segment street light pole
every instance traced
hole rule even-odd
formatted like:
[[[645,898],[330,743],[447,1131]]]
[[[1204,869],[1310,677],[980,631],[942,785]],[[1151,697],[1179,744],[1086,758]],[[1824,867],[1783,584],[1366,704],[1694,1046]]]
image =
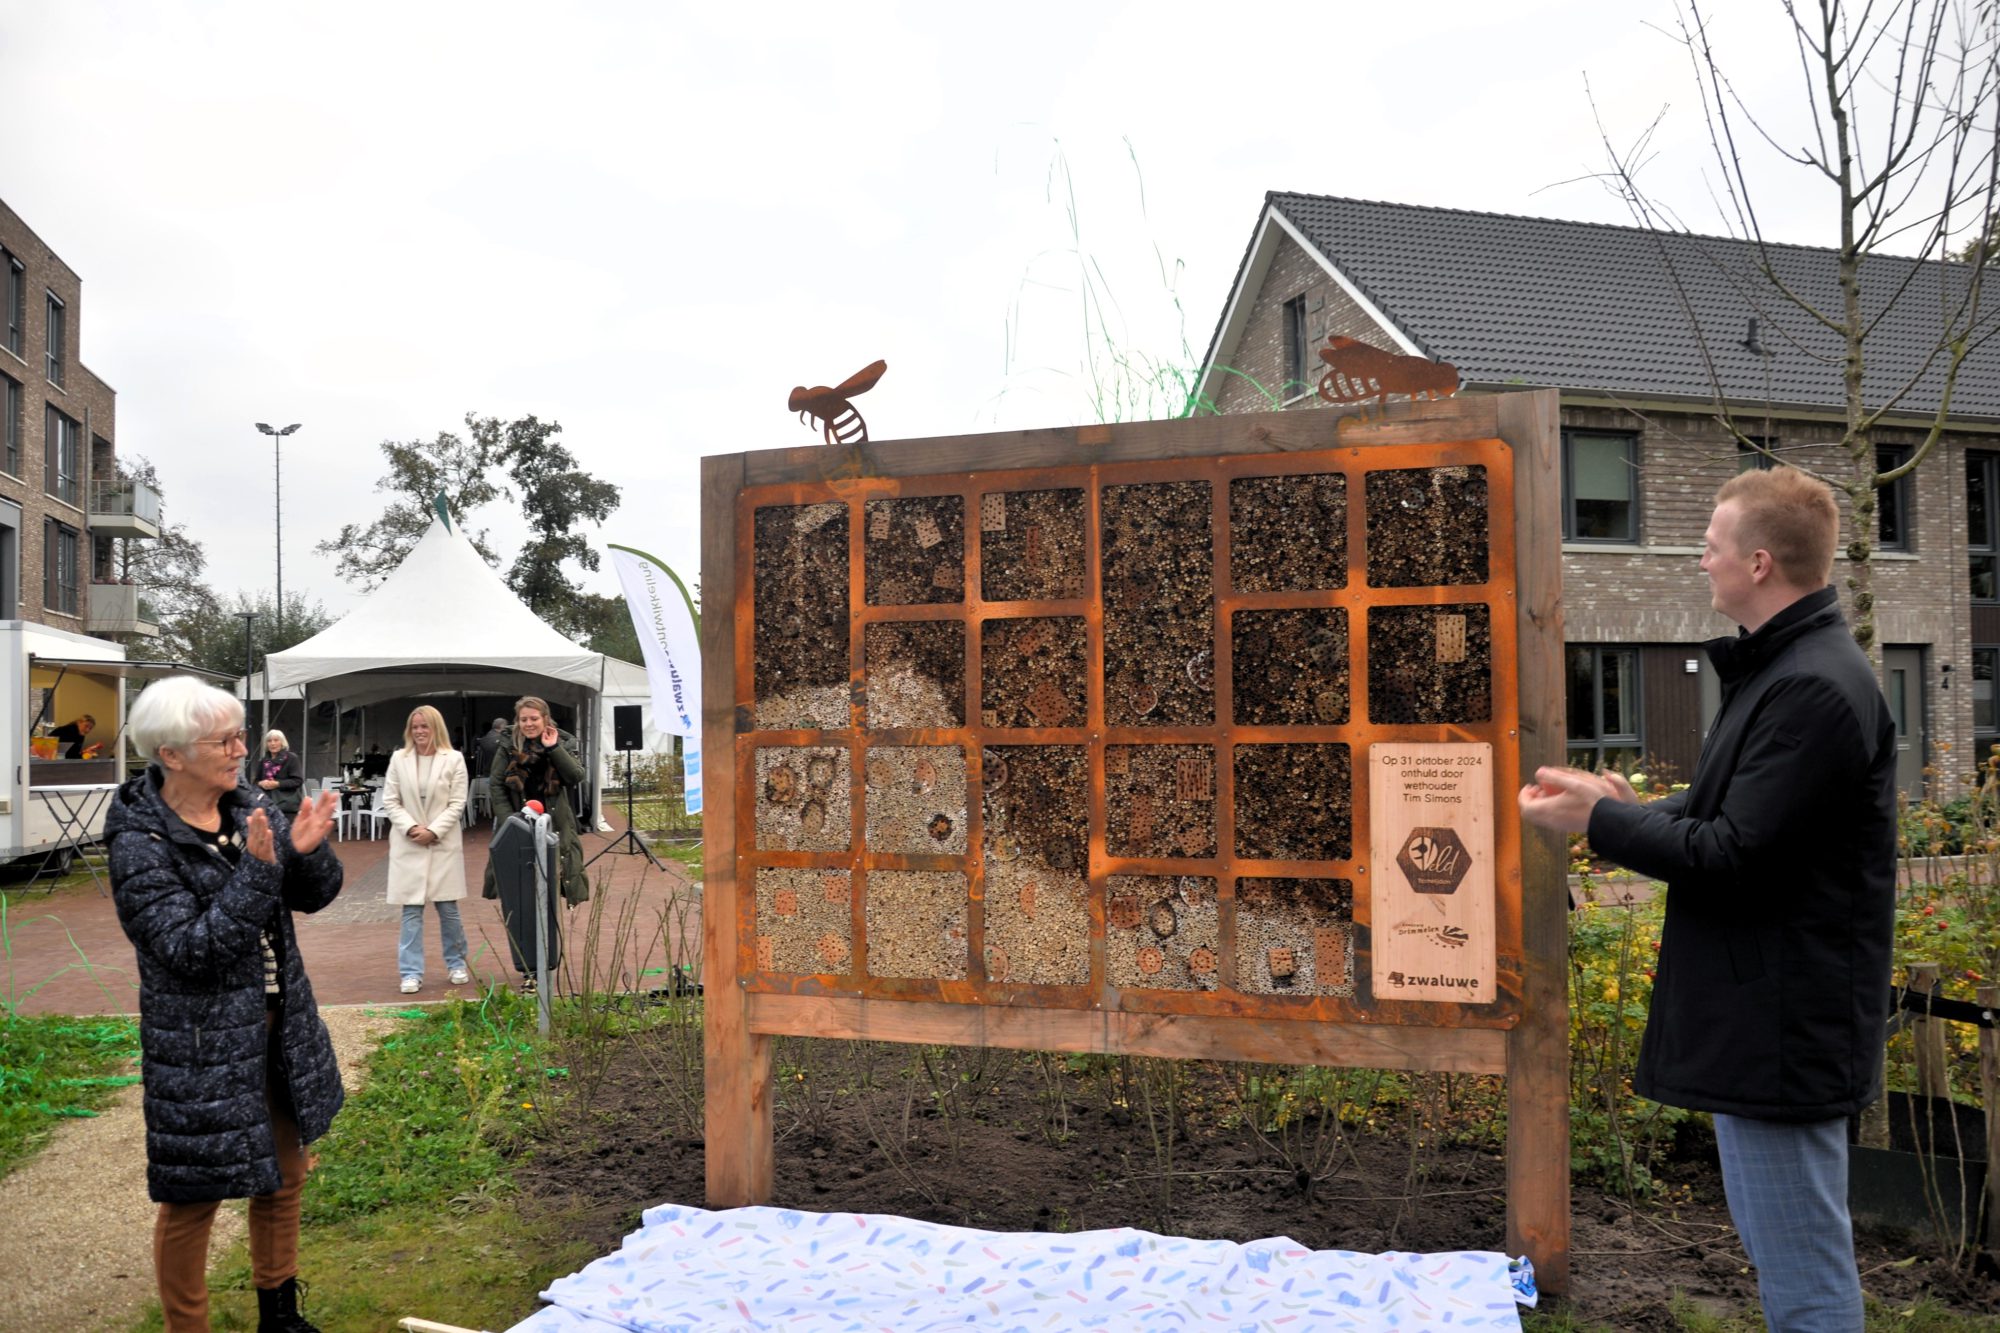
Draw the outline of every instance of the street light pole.
[[[276,556],[276,608],[275,641],[281,641],[284,630],[284,612],[282,570],[282,516],[280,454],[279,446],[283,438],[300,429],[300,423],[293,423],[281,428],[275,428],[266,423],[258,422],[255,427],[263,434],[272,437],[274,450],[274,525]]]

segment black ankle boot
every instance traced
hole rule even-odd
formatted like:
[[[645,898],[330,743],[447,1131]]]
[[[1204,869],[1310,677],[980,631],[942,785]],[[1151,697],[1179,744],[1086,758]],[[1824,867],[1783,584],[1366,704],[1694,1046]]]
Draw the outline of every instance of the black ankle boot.
[[[274,1289],[256,1288],[259,1308],[258,1333],[319,1333],[318,1329],[301,1315],[298,1308],[299,1285],[295,1276]]]

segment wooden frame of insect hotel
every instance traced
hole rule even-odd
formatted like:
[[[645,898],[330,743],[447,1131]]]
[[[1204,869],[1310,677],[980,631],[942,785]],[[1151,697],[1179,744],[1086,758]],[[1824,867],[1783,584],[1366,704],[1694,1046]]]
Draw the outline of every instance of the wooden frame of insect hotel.
[[[1552,392],[1520,392],[1423,403],[772,450],[703,459],[703,588],[734,612],[704,617],[706,1173],[711,1206],[766,1202],[773,1186],[772,1034],[1507,1075],[1507,1249],[1533,1257],[1543,1289],[1561,1291],[1567,1278],[1568,1172],[1565,856],[1559,838],[1522,829],[1511,802],[1524,773],[1563,757],[1556,405]]]

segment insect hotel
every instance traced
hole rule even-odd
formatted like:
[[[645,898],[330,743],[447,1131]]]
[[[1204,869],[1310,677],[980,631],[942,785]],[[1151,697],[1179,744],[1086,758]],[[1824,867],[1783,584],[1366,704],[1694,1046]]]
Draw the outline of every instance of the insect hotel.
[[[792,404],[825,427],[825,443],[703,460],[703,588],[735,612],[703,618],[708,806],[704,888],[708,1203],[763,1203],[772,1192],[772,1034],[1503,1075],[1508,1079],[1508,1251],[1532,1256],[1544,1290],[1562,1290],[1567,1268],[1568,1167],[1564,853],[1554,837],[1522,830],[1512,800],[1525,772],[1562,758],[1556,399],[1532,392],[1383,405],[1362,367],[1335,385],[1353,408],[871,443],[849,399],[881,378],[880,363],[836,389],[795,390]]]

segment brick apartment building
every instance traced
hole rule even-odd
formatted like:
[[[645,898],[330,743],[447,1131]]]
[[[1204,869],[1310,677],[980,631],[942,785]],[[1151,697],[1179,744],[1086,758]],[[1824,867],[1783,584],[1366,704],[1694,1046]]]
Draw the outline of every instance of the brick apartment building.
[[[1658,236],[1638,229],[1272,192],[1267,198],[1203,365],[1201,392],[1222,412],[1313,408],[1322,369],[1314,349],[1333,334],[1457,365],[1464,393],[1547,386],[1561,390],[1564,591],[1569,751],[1575,763],[1658,761],[1689,775],[1720,690],[1700,643],[1735,629],[1712,611],[1697,561],[1714,492],[1731,474],[1760,461],[1715,419],[1716,384],[1742,430],[1788,461],[1832,467],[1842,419],[1839,345],[1756,278],[1749,246],[1724,239]],[[1913,472],[1881,492],[1874,576],[1885,691],[1898,718],[1903,789],[1921,793],[1927,764],[1950,781],[2000,739],[1994,682],[2000,674],[2000,338],[1973,351],[1953,392],[1950,429]],[[1965,267],[1880,258],[1864,268],[1865,300],[1912,284],[1867,342],[1869,401],[1884,402],[1909,379],[1916,385],[1873,436],[1880,469],[1909,458],[1938,402],[1943,377],[1924,362],[1936,343],[1940,295],[1963,289]],[[1833,251],[1773,246],[1788,285],[1837,310]],[[1846,599],[1846,557],[1833,574]]]
[[[9,207],[0,201],[0,415],[0,620],[23,619],[70,631],[126,640],[158,633],[140,587],[116,581],[115,543],[159,537],[159,501],[152,489],[119,477],[115,444],[115,391],[81,363],[83,320],[80,277]]]

